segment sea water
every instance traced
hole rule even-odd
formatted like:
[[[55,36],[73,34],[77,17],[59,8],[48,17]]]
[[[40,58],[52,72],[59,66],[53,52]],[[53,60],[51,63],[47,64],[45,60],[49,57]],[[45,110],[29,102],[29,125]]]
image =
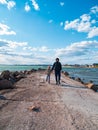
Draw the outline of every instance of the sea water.
[[[77,78],[77,77],[81,78],[82,81],[86,82],[93,81],[94,84],[98,84],[98,68],[73,68],[63,67],[63,69],[61,70],[66,71],[69,73],[70,77],[74,77]],[[36,69],[40,68],[45,69],[47,68],[47,65],[0,65],[0,72],[5,71],[3,70],[16,71],[22,71],[27,70]]]
[[[80,78],[81,78],[82,81],[86,82],[93,81],[94,84],[98,84],[98,68],[63,68],[63,70],[68,72],[71,77]]]
[[[44,65],[0,65],[0,72],[5,71],[3,70],[16,71],[21,71],[35,69],[42,68],[43,69],[47,67]]]

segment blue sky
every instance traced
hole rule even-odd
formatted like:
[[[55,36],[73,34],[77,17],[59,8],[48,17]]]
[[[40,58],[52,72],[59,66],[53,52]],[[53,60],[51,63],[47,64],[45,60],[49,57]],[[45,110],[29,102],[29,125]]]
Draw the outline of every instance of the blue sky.
[[[96,0],[40,0],[0,0],[0,64],[52,64],[55,60],[56,57],[59,57],[62,64],[89,64],[98,63],[98,1]]]

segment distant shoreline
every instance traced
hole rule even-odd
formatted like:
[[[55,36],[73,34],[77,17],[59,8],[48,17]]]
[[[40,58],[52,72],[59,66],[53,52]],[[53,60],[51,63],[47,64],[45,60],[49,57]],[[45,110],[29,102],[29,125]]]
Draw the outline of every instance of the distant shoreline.
[[[48,65],[52,66],[52,64],[31,64],[33,65],[25,64],[0,64],[0,66],[50,66]],[[62,65],[64,69],[65,68],[98,68],[98,66],[94,66],[90,65],[89,66],[83,65],[77,65],[79,66],[73,65]]]

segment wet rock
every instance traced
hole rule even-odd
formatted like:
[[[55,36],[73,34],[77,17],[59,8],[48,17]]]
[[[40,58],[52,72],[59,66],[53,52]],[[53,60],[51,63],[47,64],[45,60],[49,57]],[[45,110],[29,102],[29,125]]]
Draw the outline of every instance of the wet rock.
[[[92,89],[96,92],[98,92],[98,85],[94,85],[90,88]]]
[[[25,69],[24,74],[27,75],[28,73],[27,69],[26,71]]]
[[[38,71],[43,71],[46,70],[42,68],[38,68]]]
[[[16,76],[15,79],[17,81],[18,81],[23,78],[27,78],[26,77],[24,74],[20,74]]]
[[[86,83],[85,86],[89,88],[94,90],[96,93],[98,90],[98,85],[96,85],[92,83]]]
[[[69,77],[74,80],[75,80],[75,77]]]
[[[10,89],[14,88],[14,86],[11,81],[10,81],[6,79],[2,79],[4,80],[0,80],[0,90],[3,89]]]
[[[69,76],[69,73],[65,71],[65,72],[62,73],[66,76]]]
[[[18,81],[23,78],[26,78],[26,73],[25,75],[22,71],[20,72],[16,71],[12,73],[11,76],[11,81],[17,82]]]
[[[34,69],[31,69],[31,72],[36,72],[38,70]]]
[[[15,77],[19,75],[19,73],[20,72],[16,71],[12,73],[13,77]]]
[[[80,79],[82,78],[77,77],[79,78],[75,78],[75,80],[82,83],[83,84],[85,83]]]
[[[2,78],[0,74],[0,80],[4,79]]]
[[[9,80],[10,76],[10,71],[8,70],[6,70],[1,73],[1,77],[2,79],[6,79]]]
[[[93,81],[91,80],[88,82],[93,83]]]
[[[91,89],[94,85],[93,83],[86,83],[85,85],[86,87]]]

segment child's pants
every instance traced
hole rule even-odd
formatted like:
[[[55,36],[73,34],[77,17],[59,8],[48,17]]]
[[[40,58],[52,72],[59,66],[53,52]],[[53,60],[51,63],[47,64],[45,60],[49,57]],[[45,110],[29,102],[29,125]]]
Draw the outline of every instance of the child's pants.
[[[47,80],[49,84],[50,82],[50,75],[47,75],[46,80],[46,82]]]

